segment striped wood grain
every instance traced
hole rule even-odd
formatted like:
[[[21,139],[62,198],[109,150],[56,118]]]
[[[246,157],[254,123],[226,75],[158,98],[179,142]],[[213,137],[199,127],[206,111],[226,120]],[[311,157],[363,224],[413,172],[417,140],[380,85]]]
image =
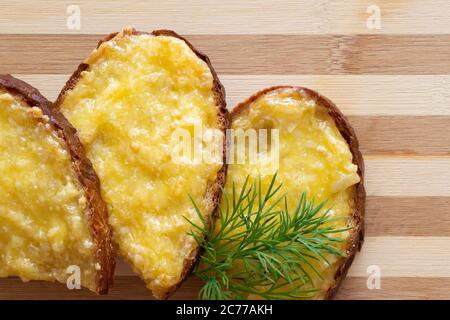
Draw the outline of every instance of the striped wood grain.
[[[450,155],[450,110],[450,76],[433,76],[345,75],[321,76],[316,75],[300,76],[279,76],[274,75],[246,76],[220,75],[221,80],[226,88],[228,105],[230,109],[238,102],[264,87],[280,84],[298,85],[314,88],[334,101],[349,118],[358,135],[363,153],[367,155],[401,155],[446,156]],[[38,88],[49,99],[54,100],[70,75],[26,74],[15,75]]]
[[[224,73],[218,75],[226,89],[227,103],[230,108],[262,88],[283,84],[304,86],[313,88],[334,101],[347,116],[402,116],[406,117],[415,116],[450,116],[450,75],[300,75],[276,75],[272,74],[260,75],[232,75]],[[71,74],[24,74],[14,71],[12,67],[9,72],[38,88],[49,100],[54,100]],[[415,125],[420,125],[419,120]]]
[[[219,73],[244,75],[265,74],[330,74],[428,74],[450,74],[450,34],[434,35],[231,35],[185,35],[199,49],[207,53]],[[41,73],[64,74],[71,73],[105,35],[62,35],[48,34],[42,35],[0,34],[0,73]],[[111,29],[111,33],[122,29]]]
[[[450,121],[450,2],[443,0],[423,1],[353,0],[347,1],[321,0],[244,1],[236,0],[218,2],[212,0],[126,1],[50,0],[44,1],[2,0],[0,12],[0,73],[12,73],[36,86],[50,99],[54,99],[69,75],[104,35],[130,25],[142,30],[169,28],[187,36],[190,41],[209,56],[227,90],[227,100],[230,107],[263,87],[281,84],[303,85],[317,90],[334,101],[349,118],[357,132],[366,163],[366,186],[368,195],[366,213],[366,240],[338,294],[337,299],[450,299]],[[85,290],[69,291],[62,285],[39,282],[22,283],[16,278],[0,279],[0,298],[65,299],[151,299],[143,283],[123,262],[119,262],[114,288],[108,297],[98,297]],[[376,30],[366,28],[367,6],[375,3],[381,8],[382,29]],[[190,277],[175,295],[175,299],[195,299],[201,282]],[[78,4],[81,10],[81,30],[70,30],[66,27],[67,5]],[[378,265],[382,269],[381,290],[371,290],[366,287],[368,265]]]
[[[22,283],[19,279],[0,279],[0,299],[93,299],[97,300],[106,299],[116,299],[131,300],[129,299],[149,300],[153,299],[150,293],[145,287],[144,283],[135,276],[121,276],[115,278],[115,286],[107,296],[97,296],[93,293],[85,289],[68,291],[64,285],[39,282]],[[388,277],[382,278],[381,283],[381,288],[371,290],[367,288],[367,277],[348,277],[343,283],[335,299],[450,299],[450,278],[446,278]],[[189,278],[174,295],[171,299],[196,299],[198,290],[202,284],[196,278]]]
[[[342,34],[362,34],[366,33],[391,34],[443,34],[448,33],[450,4],[447,0],[422,1],[418,0],[401,1],[383,0],[354,0],[346,1],[324,0],[306,0],[252,1],[230,0],[226,1],[202,0],[180,1],[173,0],[163,1],[128,0],[123,1],[57,0],[16,1],[12,0],[2,0],[2,11],[0,17],[0,29],[2,33],[44,34],[49,33],[66,34],[81,33],[85,34],[106,33],[120,28],[125,24],[130,24],[143,30],[149,30],[157,28],[170,28],[186,34],[308,34],[317,35],[329,33]],[[81,16],[81,30],[71,30],[67,28],[67,18],[71,15],[67,11],[68,5],[79,5]],[[371,15],[368,7],[375,4],[380,8],[382,20],[381,29],[368,29],[366,22]]]
[[[380,268],[382,277],[421,277],[425,278],[444,277],[450,277],[450,249],[450,237],[443,237],[429,236],[425,237],[415,236],[381,236],[373,237],[369,236],[365,238],[363,250],[357,255],[348,273],[348,277],[363,277],[367,276],[367,268],[372,265],[376,265]],[[119,259],[116,269],[116,276],[131,276],[136,275],[126,263]]]
[[[381,156],[373,158],[366,156],[365,161],[366,170],[365,179],[366,192],[370,196],[406,196],[410,197],[431,196],[450,196],[450,157],[441,158],[401,157],[391,157]]]

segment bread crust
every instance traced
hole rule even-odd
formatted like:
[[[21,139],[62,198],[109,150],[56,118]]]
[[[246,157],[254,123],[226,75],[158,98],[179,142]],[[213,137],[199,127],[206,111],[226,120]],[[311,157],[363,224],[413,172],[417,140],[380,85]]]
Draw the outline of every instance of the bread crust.
[[[99,294],[106,294],[112,285],[115,266],[115,257],[112,244],[111,233],[108,223],[107,209],[100,193],[100,183],[91,163],[85,154],[84,149],[73,127],[61,113],[52,107],[52,103],[42,96],[38,90],[26,83],[9,75],[0,75],[0,88],[4,89],[11,94],[25,102],[28,107],[38,107],[44,115],[48,117],[51,128],[65,143],[66,147],[70,154],[72,166],[76,174],[79,184],[82,188],[87,201],[87,205],[88,221],[94,244],[94,256],[95,264],[101,266],[97,271],[95,281],[95,292]]]
[[[267,93],[281,89],[293,89],[311,98],[324,107],[335,122],[338,129],[343,137],[346,141],[353,156],[353,162],[358,168],[358,174],[360,177],[360,182],[355,185],[353,195],[354,210],[348,225],[353,227],[350,232],[349,240],[346,249],[346,257],[342,257],[338,263],[338,268],[334,275],[334,282],[325,294],[324,299],[332,299],[337,292],[350,267],[357,252],[361,249],[364,239],[364,229],[365,201],[366,195],[364,185],[364,163],[362,155],[359,149],[359,143],[355,132],[347,119],[333,102],[327,98],[312,90],[304,87],[292,86],[272,86],[256,93],[234,107],[230,114],[232,120],[253,102]]]
[[[226,130],[231,127],[230,117],[226,107],[225,90],[218,77],[207,55],[198,50],[187,40],[173,31],[164,29],[151,32],[146,32],[138,31],[133,28],[127,28],[123,31],[128,35],[142,35],[165,36],[177,38],[185,42],[192,51],[202,60],[207,64],[213,77],[213,87],[212,89],[214,93],[218,119],[217,128],[223,132],[223,165],[217,173],[216,179],[207,186],[207,191],[204,198],[207,199],[208,215],[207,223],[211,223],[212,219],[217,218],[217,208],[220,202],[222,191],[226,181],[227,166],[226,161]],[[167,289],[164,295],[156,298],[163,299],[168,299],[181,285],[194,268],[202,253],[201,249],[197,247],[189,254],[187,259],[185,259],[180,282],[173,286]],[[55,108],[59,110],[63,102],[65,93],[75,87],[80,77],[82,72],[88,69],[89,65],[85,63],[81,63],[66,83],[54,104]],[[108,34],[103,40],[98,42],[97,49],[103,43],[113,39],[119,32]]]

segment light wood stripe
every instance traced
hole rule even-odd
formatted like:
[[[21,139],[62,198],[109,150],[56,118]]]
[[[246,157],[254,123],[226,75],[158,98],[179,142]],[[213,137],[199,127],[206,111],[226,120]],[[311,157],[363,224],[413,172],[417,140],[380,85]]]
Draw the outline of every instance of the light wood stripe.
[[[361,253],[357,255],[348,273],[352,277],[366,277],[368,266],[375,265],[380,267],[382,277],[427,277],[431,278],[436,277],[450,277],[450,249],[450,237],[366,237]],[[439,221],[430,221],[430,223],[439,223]]]
[[[396,115],[409,116],[450,115],[450,76],[446,75],[275,75],[234,75],[224,74],[219,76],[226,89],[229,106],[231,107],[263,88],[278,85],[297,85],[311,88],[330,98],[347,115],[367,116],[365,115],[388,116]]]
[[[371,196],[397,196],[401,197],[436,196],[450,196],[450,158],[432,158],[390,157],[365,157],[366,173],[366,185],[367,194]]]
[[[226,90],[228,107],[231,108],[254,93],[264,88],[276,85],[297,85],[311,88],[330,98],[346,115],[361,116],[435,116],[450,115],[450,75],[238,75],[220,74],[220,79]],[[69,77],[69,74],[21,74],[13,73],[18,77],[38,88],[49,100],[54,100]]]
[[[128,0],[118,3],[114,1],[56,0],[33,2],[21,2],[9,0],[3,0],[0,27],[3,33],[105,33],[120,29],[123,25],[132,23],[135,27],[150,31],[155,28],[173,28],[181,32],[195,34],[285,34],[321,34],[328,33],[351,34],[374,33],[422,33],[448,33],[450,4],[444,0],[423,1],[415,0],[406,2],[381,0],[373,1],[286,0],[278,1],[249,1],[231,0],[219,2],[211,0],[198,0],[186,2],[178,1],[140,1]],[[66,11],[68,5],[79,4],[81,11],[81,30],[69,30],[66,25],[66,21],[69,16]],[[382,25],[380,30],[367,29],[366,22],[368,16],[367,9],[370,4],[377,4],[381,10]]]
[[[218,73],[247,75],[266,74],[396,74],[450,74],[450,35],[356,35],[352,36],[334,35],[313,36],[305,35],[194,35],[186,37],[198,48],[209,55]],[[4,35],[0,36],[0,73],[39,73],[64,74],[71,73],[96,45],[103,36],[95,35]]]
[[[150,291],[147,290],[142,280],[135,276],[121,276],[115,278],[114,286],[108,295],[104,296],[98,296],[91,292],[85,289],[77,290],[68,290],[64,285],[34,281],[27,283],[23,283],[17,278],[0,279],[0,299],[93,299],[97,300],[120,299],[127,300],[131,299],[148,300],[153,300]],[[450,299],[450,278],[427,278],[407,277],[381,278],[381,288],[370,290],[367,287],[367,277],[347,277],[344,281],[335,298],[338,300],[343,299]],[[201,283],[198,279],[191,277],[185,282],[171,298],[175,300],[182,299],[197,299]]]

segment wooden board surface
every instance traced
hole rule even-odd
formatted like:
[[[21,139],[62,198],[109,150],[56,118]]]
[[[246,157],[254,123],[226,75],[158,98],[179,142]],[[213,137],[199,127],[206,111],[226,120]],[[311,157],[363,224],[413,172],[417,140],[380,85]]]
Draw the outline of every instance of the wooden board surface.
[[[450,299],[450,15],[450,2],[445,0],[371,1],[298,0],[268,1],[218,1],[207,0],[185,1],[86,1],[60,1],[2,0],[0,12],[0,73],[11,73],[31,83],[50,99],[54,99],[69,75],[104,35],[128,25],[147,31],[163,28],[173,29],[188,38],[197,47],[209,55],[226,89],[229,107],[259,89],[272,85],[283,84],[307,86],[317,90],[331,99],[347,114],[360,139],[367,166],[367,201],[366,241],[336,299]],[[123,262],[119,262],[114,289],[108,297],[98,297],[85,290],[68,290],[62,285],[39,282],[23,283],[17,279],[0,279],[0,298],[121,299],[151,299],[143,284]],[[190,277],[175,295],[176,299],[195,298],[200,282]],[[368,289],[369,274],[374,265],[381,273],[380,289]],[[380,29],[372,28],[378,11],[380,19]],[[79,13],[80,29],[73,27]]]

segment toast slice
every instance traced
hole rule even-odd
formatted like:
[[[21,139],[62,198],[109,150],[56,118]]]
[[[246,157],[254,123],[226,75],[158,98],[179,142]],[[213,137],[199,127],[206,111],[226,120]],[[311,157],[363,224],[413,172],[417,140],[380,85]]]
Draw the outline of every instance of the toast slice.
[[[80,279],[81,285],[99,294],[106,294],[112,282],[115,263],[110,230],[107,223],[107,213],[106,206],[100,195],[99,182],[90,162],[86,157],[83,149],[74,129],[61,113],[51,108],[51,104],[37,90],[25,83],[8,75],[0,75],[0,169],[2,173],[0,180],[0,277],[18,276],[25,281],[32,280],[58,281],[65,284],[71,274],[74,287]]]
[[[207,56],[196,50],[189,42],[172,31],[162,30],[146,33],[127,28],[122,32],[108,35],[78,68],[64,87],[55,104],[76,128],[89,158],[100,177],[102,194],[108,205],[114,240],[117,244],[121,255],[144,280],[156,298],[165,299],[173,293],[193,267],[199,254],[197,243],[188,233],[192,227],[185,219],[199,221],[189,197],[190,195],[209,220],[218,204],[226,173],[224,135],[229,123],[225,102],[225,92]],[[177,130],[181,129],[198,138],[196,129],[200,126],[205,130],[216,130],[223,141],[218,161],[183,162],[171,153],[178,147],[172,140]]]
[[[328,265],[322,261],[318,262],[311,261],[320,272],[323,278],[315,276],[309,286],[319,290],[313,296],[318,299],[328,299],[334,296],[363,240],[363,223],[365,199],[365,193],[363,181],[364,164],[355,133],[346,119],[338,109],[330,100],[311,90],[299,87],[282,86],[268,88],[257,93],[235,107],[231,113],[232,121],[232,129],[245,132],[249,129],[277,129],[278,142],[268,137],[269,148],[265,158],[252,163],[248,160],[241,164],[230,159],[225,191],[231,195],[233,183],[240,188],[247,176],[254,180],[261,174],[263,186],[267,186],[276,171],[279,183],[283,184],[280,194],[288,193],[290,212],[294,212],[298,197],[304,192],[317,203],[326,201],[326,207],[331,209],[332,218],[341,217],[332,224],[335,229],[350,228],[350,230],[332,235],[341,238],[340,250],[344,253],[343,257],[327,255]],[[275,143],[279,148],[271,148]],[[248,298],[258,298],[257,294]]]

